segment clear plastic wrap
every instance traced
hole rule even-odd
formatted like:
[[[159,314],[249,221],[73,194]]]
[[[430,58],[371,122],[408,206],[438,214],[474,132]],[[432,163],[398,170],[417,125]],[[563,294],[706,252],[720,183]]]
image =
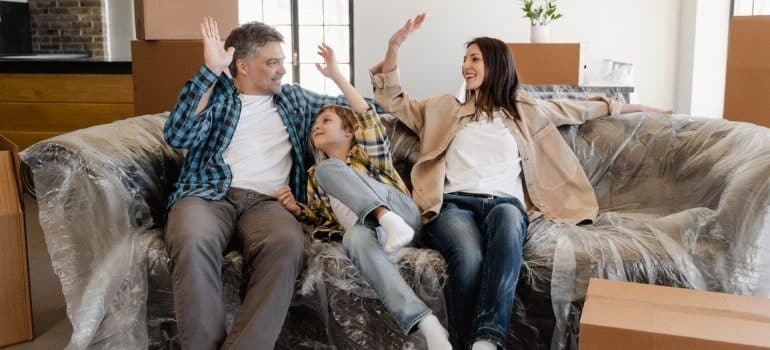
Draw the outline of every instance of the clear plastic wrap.
[[[39,205],[39,218],[55,273],[60,279],[69,317],[74,329],[68,349],[119,349],[139,348],[148,343],[146,315],[148,256],[150,242],[160,233],[156,226],[163,214],[166,198],[177,175],[181,155],[166,146],[162,139],[162,124],[165,118],[159,115],[131,119],[72,132],[38,143],[23,151],[21,155],[27,171],[27,187],[33,190]]]
[[[748,124],[683,117],[651,117],[639,114],[597,119],[582,126],[561,127],[561,133],[577,155],[596,190],[601,210],[598,222],[579,227],[538,219],[530,225],[513,324],[508,341],[509,349],[577,349],[579,315],[590,276],[759,296],[770,297],[770,146],[770,129]],[[38,195],[41,223],[56,274],[60,278],[73,331],[69,349],[170,349],[178,347],[166,251],[160,226],[166,198],[176,178],[182,154],[169,148],[161,138],[164,115],[139,117],[74,132],[36,144],[21,154],[28,170],[27,185]],[[345,254],[339,242],[306,244],[306,263],[277,348],[403,349],[424,348],[424,341],[417,332],[405,337]],[[393,256],[405,278],[442,321],[447,321],[443,289],[447,273],[443,260],[435,250],[403,249]],[[238,252],[227,253],[223,276],[228,325],[236,315],[245,279]],[[387,122],[397,168],[406,180],[417,151],[416,137],[388,118]]]

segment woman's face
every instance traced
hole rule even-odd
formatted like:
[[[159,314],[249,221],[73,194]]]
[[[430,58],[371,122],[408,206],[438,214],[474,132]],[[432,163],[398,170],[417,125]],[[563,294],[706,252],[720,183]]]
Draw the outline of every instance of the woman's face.
[[[485,74],[485,67],[482,54],[479,48],[476,44],[472,44],[467,49],[463,59],[462,70],[462,74],[465,80],[467,90],[478,90],[483,82]]]

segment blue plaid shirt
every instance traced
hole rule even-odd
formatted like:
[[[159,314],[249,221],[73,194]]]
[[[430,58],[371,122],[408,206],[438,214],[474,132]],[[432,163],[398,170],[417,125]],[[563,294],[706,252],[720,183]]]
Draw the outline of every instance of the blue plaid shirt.
[[[176,105],[164,126],[164,139],[173,148],[188,150],[175,189],[168,200],[167,208],[172,206],[178,199],[187,196],[194,196],[214,200],[224,199],[233,180],[231,170],[224,160],[223,155],[233,137],[241,112],[241,102],[232,80],[224,74],[217,76],[204,65],[194,77],[185,84],[181,91]],[[293,164],[290,175],[290,185],[296,200],[306,203],[306,170],[312,161],[306,154],[306,140],[316,115],[321,107],[332,104],[347,104],[344,96],[333,97],[320,95],[295,85],[283,85],[281,91],[273,95],[273,101],[287,130],[292,147],[292,156]],[[208,105],[200,114],[196,115],[195,111],[201,98],[212,85],[214,86]]]

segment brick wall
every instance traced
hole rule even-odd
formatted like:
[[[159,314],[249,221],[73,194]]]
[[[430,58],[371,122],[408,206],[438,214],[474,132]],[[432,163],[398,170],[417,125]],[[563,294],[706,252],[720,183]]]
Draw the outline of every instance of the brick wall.
[[[103,26],[103,13],[102,0],[29,0],[31,23],[32,49],[35,53],[87,53],[93,57],[103,57],[105,42]]]

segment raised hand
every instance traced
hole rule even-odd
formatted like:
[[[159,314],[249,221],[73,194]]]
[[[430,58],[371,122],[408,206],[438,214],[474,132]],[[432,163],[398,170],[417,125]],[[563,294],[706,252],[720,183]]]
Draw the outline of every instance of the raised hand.
[[[387,50],[384,59],[373,67],[372,70],[377,72],[386,73],[395,70],[397,65],[398,51],[401,45],[411,33],[420,28],[426,17],[425,13],[421,13],[414,18],[408,20],[405,24],[394,33],[389,40]]]
[[[222,72],[231,77],[230,72],[228,68],[232,61],[235,48],[231,47],[225,50],[224,43],[220,37],[217,23],[212,17],[203,17],[200,27],[204,49],[204,64],[217,75],[221,74]]]
[[[289,186],[283,186],[276,195],[277,200],[290,212],[296,217],[300,216],[301,209],[297,203],[293,195]]]
[[[318,55],[324,59],[324,65],[319,64],[321,63],[316,63],[316,66],[320,73],[326,77],[333,79],[337,78],[342,77],[338,64],[336,60],[336,56],[334,51],[331,47],[324,43],[323,43],[318,46]]]
[[[389,47],[398,48],[407,38],[411,33],[420,28],[426,17],[425,12],[416,16],[415,18],[407,20],[407,22],[392,35],[389,41]]]

